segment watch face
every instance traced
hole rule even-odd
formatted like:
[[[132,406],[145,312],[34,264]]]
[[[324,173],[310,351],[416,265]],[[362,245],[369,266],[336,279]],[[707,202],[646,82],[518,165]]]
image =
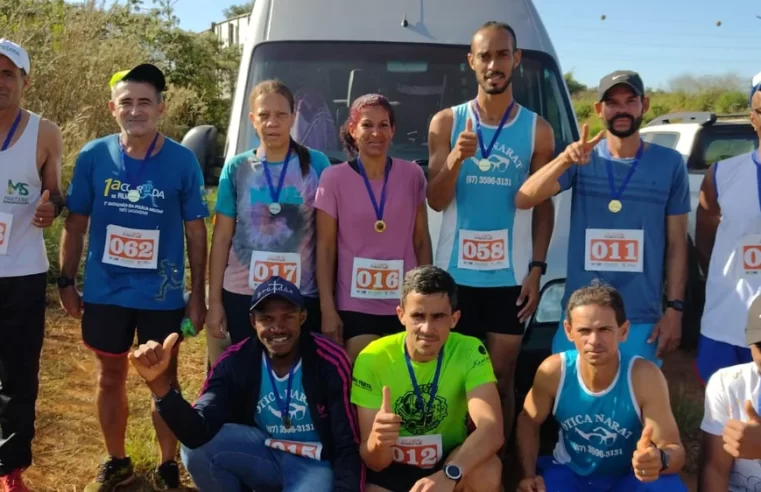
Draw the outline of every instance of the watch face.
[[[462,473],[459,467],[455,465],[447,465],[445,469],[445,473],[449,478],[454,480],[458,480],[462,477]]]

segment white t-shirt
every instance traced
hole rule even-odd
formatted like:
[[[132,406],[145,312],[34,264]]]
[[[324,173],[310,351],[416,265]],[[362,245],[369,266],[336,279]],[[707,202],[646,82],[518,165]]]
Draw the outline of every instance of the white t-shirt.
[[[709,434],[721,436],[726,423],[731,419],[747,421],[748,417],[744,409],[745,400],[750,400],[758,412],[761,378],[758,367],[752,362],[724,368],[713,374],[706,387],[704,419],[701,424],[701,429]],[[735,459],[730,477],[729,492],[761,491],[761,462],[755,460]]]

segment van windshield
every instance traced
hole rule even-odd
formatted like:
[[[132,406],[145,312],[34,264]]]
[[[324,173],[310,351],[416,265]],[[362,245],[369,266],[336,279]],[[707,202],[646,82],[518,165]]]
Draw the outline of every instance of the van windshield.
[[[246,93],[262,80],[278,78],[294,92],[298,115],[291,135],[300,143],[328,154],[332,162],[341,162],[347,159],[339,140],[339,128],[345,122],[351,102],[365,93],[381,93],[391,101],[396,111],[396,129],[390,153],[395,157],[416,161],[426,167],[428,155],[427,140],[430,120],[439,110],[456,105],[475,97],[477,90],[475,78],[467,63],[468,46],[361,42],[274,42],[261,44],[255,48]],[[539,52],[524,50],[521,64],[513,79],[514,94],[518,102],[544,117],[553,126],[557,153],[578,137],[571,108],[557,65],[551,57]],[[238,152],[258,146],[258,140],[249,122],[247,109],[242,115]]]

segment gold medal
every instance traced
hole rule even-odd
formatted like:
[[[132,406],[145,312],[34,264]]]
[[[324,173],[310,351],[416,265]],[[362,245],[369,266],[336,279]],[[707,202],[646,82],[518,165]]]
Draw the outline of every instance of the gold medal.
[[[490,170],[492,166],[490,161],[486,158],[484,158],[479,161],[478,160],[478,165],[479,169],[483,172],[486,172]]]
[[[386,225],[385,221],[381,220],[377,220],[375,223],[374,227],[376,232],[380,233],[385,231],[386,227]]]
[[[620,200],[614,199],[609,202],[608,208],[611,213],[617,213],[621,211],[622,207],[622,203]]]

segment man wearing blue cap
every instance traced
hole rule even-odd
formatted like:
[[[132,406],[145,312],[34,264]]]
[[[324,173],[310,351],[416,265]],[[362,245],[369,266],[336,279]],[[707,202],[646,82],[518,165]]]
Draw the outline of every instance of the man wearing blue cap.
[[[89,142],[79,153],[67,197],[68,216],[61,239],[61,274],[58,284],[62,305],[69,315],[82,319],[82,335],[85,345],[94,352],[98,363],[97,410],[108,456],[94,481],[86,487],[85,492],[109,492],[134,479],[132,465],[124,447],[128,414],[126,383],[128,368],[127,357],[136,334],[139,344],[154,339],[163,340],[171,333],[179,333],[186,315],[198,333],[203,327],[206,309],[205,292],[207,240],[204,218],[209,215],[201,169],[193,152],[158,132],[158,123],[165,106],[162,94],[167,84],[161,70],[150,64],[142,64],[132,69],[116,73],[110,80],[111,96],[109,108],[120,128],[120,132]],[[179,487],[179,469],[176,462],[177,440],[154,409],[152,416],[160,450],[160,464],[155,475],[154,488],[162,490]],[[82,298],[74,284],[83,250],[85,234],[89,236]],[[187,246],[191,277],[190,301],[185,304],[185,242]],[[177,346],[169,372],[177,388]]]
[[[703,270],[707,272],[705,307],[701,323],[701,333],[698,350],[697,366],[700,377],[705,384],[717,370],[752,361],[751,352],[745,343],[744,330],[746,317],[751,305],[761,292],[761,156],[758,150],[758,142],[754,142],[752,151],[714,163],[707,171],[702,182],[696,218],[696,245]],[[761,71],[751,80],[750,103],[750,122],[761,141]]]
[[[198,401],[192,406],[173,388],[167,372],[171,351],[179,336],[171,333],[163,342],[149,341],[130,354],[131,361],[154,395],[159,413],[181,442],[183,462],[200,491],[233,491],[245,486],[254,490],[271,489],[293,492],[355,492],[364,489],[364,471],[359,452],[359,429],[355,407],[350,403],[351,367],[343,348],[324,336],[301,330],[307,315],[303,298],[295,285],[279,277],[273,277],[255,290],[251,302],[252,337],[230,347],[218,360],[208,377]]]

